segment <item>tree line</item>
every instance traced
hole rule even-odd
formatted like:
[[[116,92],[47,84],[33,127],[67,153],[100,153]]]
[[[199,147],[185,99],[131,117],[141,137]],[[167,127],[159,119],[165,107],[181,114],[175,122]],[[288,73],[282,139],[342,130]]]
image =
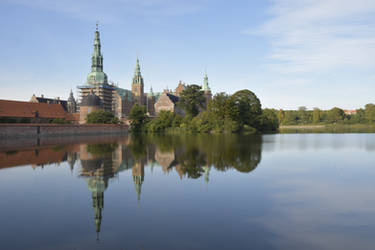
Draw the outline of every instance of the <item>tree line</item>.
[[[277,110],[273,109],[272,112],[277,115],[278,120],[280,125],[296,125],[319,124],[337,124],[335,123],[344,124],[375,124],[375,104],[368,104],[363,108],[357,109],[355,113],[351,114],[345,114],[345,110],[335,107],[329,110],[322,110],[318,108],[314,108],[313,110],[307,110],[307,108],[303,106],[296,110]]]
[[[180,98],[177,104],[184,112],[184,116],[167,111],[160,111],[157,118],[150,120],[147,115],[145,107],[135,104],[131,110],[129,117],[131,121],[131,130],[134,132],[149,132],[158,133],[167,131],[174,132],[218,133],[228,132],[233,133],[243,132],[247,133],[276,131],[279,125],[276,113],[268,109],[262,110],[260,101],[254,93],[249,90],[242,90],[230,95],[223,93],[218,93],[207,103],[203,92],[198,85],[188,85],[185,90],[181,93]]]

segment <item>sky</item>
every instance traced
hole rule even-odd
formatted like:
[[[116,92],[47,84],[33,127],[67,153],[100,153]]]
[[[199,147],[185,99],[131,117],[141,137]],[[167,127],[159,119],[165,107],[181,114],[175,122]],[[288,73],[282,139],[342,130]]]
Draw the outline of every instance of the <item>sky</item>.
[[[77,86],[84,84],[89,71],[95,27],[98,20],[104,59],[104,69],[109,79],[123,88],[130,89],[137,57],[139,57],[146,91],[152,87],[155,93],[165,89],[174,89],[180,80],[190,84],[202,84],[205,71],[207,72],[212,93],[225,92],[231,94],[242,89],[249,89],[258,96],[264,108],[293,109],[300,107],[328,109],[335,107],[350,109],[360,108],[369,103],[375,103],[375,0],[369,0],[162,0],[0,0],[0,99],[23,100],[28,101],[33,94],[39,96],[67,98],[71,89],[77,97]]]

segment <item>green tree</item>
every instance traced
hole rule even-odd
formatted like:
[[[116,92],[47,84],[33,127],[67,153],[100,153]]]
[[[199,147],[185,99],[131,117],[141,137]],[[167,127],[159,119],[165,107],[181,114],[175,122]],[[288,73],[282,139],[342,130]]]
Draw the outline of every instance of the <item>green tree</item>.
[[[277,114],[278,120],[279,120],[279,124],[284,124],[285,120],[285,111],[281,109],[280,109]]]
[[[258,128],[257,120],[258,116],[262,114],[261,104],[259,100],[255,94],[249,90],[244,90],[238,91],[233,95],[231,96],[229,104],[228,104],[231,109],[229,110],[230,114],[232,120],[239,123],[242,128],[244,124],[256,128]]]
[[[134,104],[129,114],[130,123],[132,132],[138,132],[142,131],[142,130],[147,123],[148,119],[146,112],[146,108],[137,104]]]
[[[300,106],[298,109],[298,115],[300,122],[306,124],[304,123],[308,123],[308,121],[307,108],[304,106]]]
[[[336,123],[344,120],[345,116],[344,111],[342,109],[335,107],[333,108],[327,112],[327,121],[332,123]]]
[[[180,98],[178,104],[186,113],[186,114],[190,115],[194,118],[198,114],[201,108],[204,108],[205,100],[205,98],[203,94],[203,91],[201,91],[201,87],[197,85],[188,85],[185,90],[181,92]]]
[[[321,114],[320,114],[321,112],[319,108],[314,108],[313,111],[313,116],[312,120],[313,118],[313,123],[319,123],[321,120]]]
[[[375,122],[375,105],[373,104],[369,104],[365,105],[365,116],[368,122],[372,123]]]
[[[262,115],[259,116],[259,126],[260,124],[259,130],[262,132],[273,132],[278,130],[279,126],[279,121],[278,119],[276,110],[270,109],[265,109],[262,111]]]
[[[119,119],[116,117],[110,112],[102,110],[97,110],[88,114],[86,118],[86,122],[89,124],[117,124],[119,123]]]
[[[172,112],[163,110],[159,112],[158,117],[154,119],[150,122],[148,123],[148,127],[147,131],[152,132],[164,132],[167,128],[171,128],[173,124],[175,117],[175,116]]]

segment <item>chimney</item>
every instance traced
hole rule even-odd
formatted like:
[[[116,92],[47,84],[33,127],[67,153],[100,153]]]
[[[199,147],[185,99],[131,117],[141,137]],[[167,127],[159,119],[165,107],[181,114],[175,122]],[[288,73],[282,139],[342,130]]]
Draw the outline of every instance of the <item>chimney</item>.
[[[44,96],[45,95],[41,94],[41,98],[44,98]]]

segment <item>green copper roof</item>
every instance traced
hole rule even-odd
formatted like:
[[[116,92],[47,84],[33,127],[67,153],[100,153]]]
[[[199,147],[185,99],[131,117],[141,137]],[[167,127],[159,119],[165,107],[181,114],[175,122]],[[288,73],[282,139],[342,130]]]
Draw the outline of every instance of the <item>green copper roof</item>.
[[[134,75],[132,84],[138,84],[142,85],[144,84],[142,75],[141,74],[139,62],[139,59],[137,58],[136,66]]]
[[[205,72],[204,80],[202,88],[203,91],[210,91],[208,80],[207,72],[206,74]]]
[[[116,87],[115,86],[116,92],[117,94],[121,96],[121,98],[127,98],[129,102],[130,100],[130,103],[133,99],[133,96],[131,91],[129,90]]]
[[[91,73],[88,74],[87,79],[87,84],[95,85],[102,84],[107,84],[108,82],[107,76],[103,71],[103,57],[101,53],[100,32],[99,34],[98,27],[95,32],[94,45],[94,50],[91,59]]]

